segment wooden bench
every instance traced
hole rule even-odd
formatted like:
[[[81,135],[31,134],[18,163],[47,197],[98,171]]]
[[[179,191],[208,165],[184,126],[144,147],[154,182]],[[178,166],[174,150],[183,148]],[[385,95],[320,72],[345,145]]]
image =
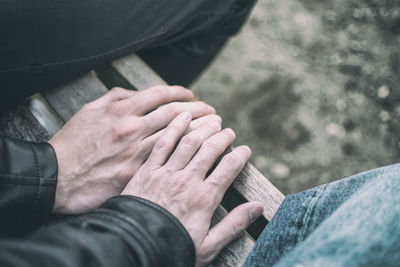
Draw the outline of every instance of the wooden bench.
[[[0,134],[7,136],[40,142],[46,141],[60,129],[67,120],[85,104],[105,94],[109,89],[105,84],[113,85],[112,79],[105,82],[105,76],[112,76],[126,85],[137,90],[143,90],[155,85],[166,84],[163,80],[137,56],[133,54],[110,63],[111,65],[103,68],[98,72],[93,71],[78,79],[56,89],[42,94],[36,94],[15,107],[2,113],[0,117]],[[232,185],[229,194],[233,194],[232,190],[239,194],[247,200],[257,200],[264,204],[264,217],[269,222],[284,199],[284,195],[271,184],[252,164],[248,163]],[[241,266],[254,244],[254,239],[246,232],[237,240],[224,249],[212,265],[217,266]],[[216,223],[228,213],[224,207],[219,206],[214,215],[212,224]]]

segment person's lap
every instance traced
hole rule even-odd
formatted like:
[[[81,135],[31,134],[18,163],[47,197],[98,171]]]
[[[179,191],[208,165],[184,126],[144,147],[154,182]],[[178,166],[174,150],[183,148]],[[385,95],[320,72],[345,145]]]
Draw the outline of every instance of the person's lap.
[[[246,261],[245,266],[270,266],[276,264],[280,266],[293,266],[297,264],[307,266],[311,265],[322,266],[358,266],[362,265],[375,266],[394,266],[400,262],[400,256],[398,252],[400,248],[400,227],[398,223],[400,218],[400,164],[397,164],[372,170],[335,182],[317,187],[300,193],[288,196],[270,223],[266,227]]]
[[[96,67],[126,54],[142,50],[143,58],[170,83],[188,85],[211,60],[227,38],[239,29],[255,1],[231,0],[218,1],[204,0],[189,1],[175,0],[173,1],[80,1],[9,1],[3,2],[0,12],[0,32],[2,36],[0,44],[0,99],[7,99],[8,104],[13,99],[24,97],[39,89],[47,89],[76,77]],[[172,43],[181,45],[171,47]],[[150,48],[149,52],[143,51]]]

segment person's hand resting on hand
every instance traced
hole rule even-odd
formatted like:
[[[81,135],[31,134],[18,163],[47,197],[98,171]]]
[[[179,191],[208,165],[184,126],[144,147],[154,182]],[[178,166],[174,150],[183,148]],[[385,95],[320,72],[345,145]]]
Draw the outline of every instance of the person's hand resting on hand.
[[[139,168],[122,193],[124,195],[130,195],[149,200],[163,207],[176,216],[187,230],[192,238],[196,249],[196,266],[202,266],[212,261],[220,251],[224,247],[243,232],[249,224],[262,214],[263,208],[259,202],[251,202],[239,206],[232,211],[219,223],[210,229],[210,221],[215,210],[220,203],[225,192],[244,166],[250,156],[251,152],[247,146],[239,146],[223,157],[211,174],[206,177],[208,172],[217,159],[233,141],[235,137],[234,133],[231,129],[220,130],[220,124],[211,122],[195,129],[184,136],[192,118],[190,112],[184,112],[170,123],[156,143],[148,159]]]
[[[86,212],[97,207],[110,197],[120,194],[123,189],[135,173],[137,169],[149,155],[158,137],[162,134],[162,130],[181,112],[187,111],[195,118],[200,118],[191,122],[191,129],[195,128],[207,121],[220,121],[213,108],[202,102],[176,102],[180,101],[190,101],[193,97],[193,92],[178,86],[158,86],[143,91],[137,92],[119,88],[115,88],[108,93],[96,100],[82,107],[49,142],[54,148],[58,164],[58,173],[54,212],[73,214]]]

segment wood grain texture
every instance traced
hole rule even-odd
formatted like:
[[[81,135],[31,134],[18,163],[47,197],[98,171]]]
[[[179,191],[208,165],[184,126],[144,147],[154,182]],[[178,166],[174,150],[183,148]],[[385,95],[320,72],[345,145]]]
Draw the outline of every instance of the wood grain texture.
[[[249,201],[255,200],[260,202],[264,205],[264,210],[263,214],[266,219],[270,221],[276,212],[283,201],[285,197],[278,189],[255,168],[252,164],[248,162],[233,183],[234,188]]]
[[[270,221],[284,199],[285,197],[276,187],[255,168],[252,164],[248,163],[234,182],[234,188],[248,200],[257,200],[264,204],[264,212],[263,214],[268,221]],[[150,67],[138,57],[135,55],[131,55],[113,62],[112,65],[122,76],[136,88],[139,90],[143,90],[155,85],[166,84]]]
[[[65,123],[74,114],[85,104],[93,100],[98,98],[107,92],[108,90],[101,81],[97,78],[95,73],[92,71],[84,76],[63,86],[47,92],[43,93],[44,97]]]
[[[30,98],[29,105],[29,110],[39,123],[43,129],[45,129],[49,136],[53,136],[61,128],[64,123],[63,121],[57,114],[50,106],[41,94],[35,94]]]
[[[24,102],[16,106],[5,111],[0,114],[0,134],[4,136],[16,138],[30,141],[41,142],[47,141],[50,137],[45,129],[41,127],[39,123],[35,117],[31,113],[29,109],[29,101],[24,101]]]
[[[140,58],[134,54],[128,56],[112,62],[112,66],[129,82],[138,90],[143,90],[156,85],[166,85],[165,81],[157,74],[144,62]]]

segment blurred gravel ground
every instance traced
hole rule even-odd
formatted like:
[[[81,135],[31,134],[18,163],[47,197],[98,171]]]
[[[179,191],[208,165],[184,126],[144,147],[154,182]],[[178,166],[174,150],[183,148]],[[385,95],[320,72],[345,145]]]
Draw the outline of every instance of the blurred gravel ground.
[[[248,144],[253,150],[252,163],[285,194],[293,193],[376,167],[397,162],[400,154],[400,96],[399,85],[400,55],[400,1],[356,1],[352,0],[322,1],[313,0],[291,1],[287,0],[273,1],[259,0],[241,34],[230,41],[220,55],[193,87],[200,98],[213,105],[224,120],[224,126],[233,128],[237,134],[236,144]]]

